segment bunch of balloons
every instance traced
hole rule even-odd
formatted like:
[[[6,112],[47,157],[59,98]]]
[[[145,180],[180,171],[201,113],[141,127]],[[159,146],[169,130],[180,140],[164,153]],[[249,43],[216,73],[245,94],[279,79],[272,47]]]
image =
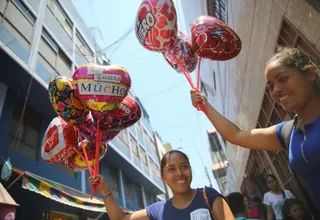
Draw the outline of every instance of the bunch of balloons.
[[[135,29],[137,38],[141,45],[150,51],[161,52],[166,60],[172,67],[176,71],[184,74],[189,83],[192,88],[199,88],[200,76],[200,64],[202,58],[221,61],[232,59],[240,53],[242,43],[238,36],[230,27],[220,20],[214,17],[208,16],[201,16],[195,20],[191,27],[191,42],[182,32],[178,31],[176,10],[174,5],[173,0],[143,0],[138,10]],[[194,71],[198,64],[197,79],[196,87],[191,80],[190,73]]]
[[[72,80],[65,76],[57,76],[50,81],[48,90],[50,99],[55,110],[58,115],[49,125],[45,133],[42,145],[42,158],[47,162],[51,164],[64,163],[66,167],[74,171],[88,169],[90,175],[96,176],[99,172],[99,161],[104,157],[107,150],[107,143],[113,139],[121,130],[133,125],[141,118],[141,108],[138,103],[127,95],[131,87],[131,79],[127,70],[117,65],[112,65],[104,66],[93,64],[88,64],[78,68],[73,75]]]

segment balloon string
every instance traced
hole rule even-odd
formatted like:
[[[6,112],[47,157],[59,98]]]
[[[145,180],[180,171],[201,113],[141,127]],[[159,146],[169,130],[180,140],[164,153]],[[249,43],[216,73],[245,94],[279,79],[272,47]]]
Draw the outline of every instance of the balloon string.
[[[96,141],[95,157],[94,164],[94,172],[93,177],[97,177],[97,176],[99,172],[99,152],[101,137],[100,131],[99,120],[97,120],[97,124]],[[92,200],[93,194],[94,192],[95,194],[97,190],[97,186],[93,184],[91,194],[90,196]]]
[[[101,136],[100,131],[99,120],[97,120],[97,127],[96,140],[96,144],[95,159],[95,166],[94,177],[96,177],[98,175],[99,171],[99,152]]]
[[[174,56],[175,58],[175,62],[176,60],[177,64],[183,73],[190,85],[192,89],[199,89],[195,87],[190,76],[190,75],[185,69],[181,63],[177,58],[178,57]],[[205,114],[207,112],[205,106],[204,107],[203,103],[197,103],[197,109],[198,111],[202,110]]]
[[[82,136],[79,130],[77,130],[78,134],[78,135],[80,139],[81,146],[84,154],[84,159],[86,160],[84,160],[87,165],[89,174],[90,174],[91,177],[93,173],[92,174],[91,166],[90,166],[87,154],[83,141]]]
[[[202,58],[200,57],[198,61],[197,75],[195,76],[197,77],[196,80],[196,87],[199,91],[200,89],[200,70],[201,62]],[[197,105],[197,110],[200,111],[201,109],[201,107],[198,103]]]
[[[201,56],[198,61],[197,76],[197,83],[196,86],[197,84],[197,89],[200,89],[200,70],[202,58]]]

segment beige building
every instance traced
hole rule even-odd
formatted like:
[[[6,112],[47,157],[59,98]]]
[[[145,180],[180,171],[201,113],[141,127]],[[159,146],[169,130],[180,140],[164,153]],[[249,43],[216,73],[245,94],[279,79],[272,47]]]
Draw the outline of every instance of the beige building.
[[[223,20],[237,32],[242,41],[242,49],[240,54],[234,59],[224,62],[204,61],[201,73],[202,89],[207,95],[210,102],[225,116],[243,129],[251,129],[257,127],[264,127],[275,124],[290,116],[272,101],[266,91],[266,82],[264,76],[265,63],[274,52],[277,45],[287,45],[300,47],[312,55],[318,63],[320,59],[320,24],[319,1],[290,0],[202,0],[192,5],[182,4],[187,25],[191,24],[196,17],[205,14],[213,15]],[[220,137],[221,144],[226,153],[230,168],[227,172],[226,188],[236,191],[241,188],[248,193],[262,194],[265,189],[264,178],[266,173],[274,172],[284,186],[299,195],[299,191],[288,169],[288,160],[284,153],[262,152],[252,151],[227,143]],[[192,8],[198,8],[197,12],[192,13]]]

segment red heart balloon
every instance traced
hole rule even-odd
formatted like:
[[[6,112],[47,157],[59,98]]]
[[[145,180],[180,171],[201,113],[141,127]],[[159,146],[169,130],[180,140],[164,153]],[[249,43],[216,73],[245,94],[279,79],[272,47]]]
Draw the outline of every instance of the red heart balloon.
[[[192,49],[191,43],[185,35],[181,32],[179,32],[179,33],[176,45],[171,49],[168,51],[163,53],[164,57],[169,64],[178,72],[181,73],[181,71],[190,73],[193,72],[197,65],[198,59],[196,55]],[[180,67],[181,66],[184,69],[180,69]],[[178,64],[180,63],[180,66]]]
[[[138,121],[141,117],[141,108],[137,102],[133,99],[127,96],[124,99],[119,105],[116,109],[106,112],[92,111],[92,114],[96,121],[99,120],[99,124],[101,129],[102,130],[110,132],[113,131],[119,131],[126,128],[131,126]]]
[[[191,27],[192,41],[192,46],[196,53],[200,57],[207,58],[213,60],[227,60],[231,59],[235,57],[240,53],[242,44],[240,38],[230,27],[220,20],[216,18],[209,16],[201,16],[195,20]]]
[[[72,155],[77,147],[77,135],[75,130],[73,126],[69,125],[60,117],[55,117],[49,125],[44,135],[41,151],[41,155],[43,160],[51,164],[55,164],[60,163]]]
[[[147,49],[153,51],[166,51],[174,46],[176,42],[177,38],[177,17],[176,10],[174,5],[173,0],[143,0],[138,10],[135,29],[136,35],[141,45]]]

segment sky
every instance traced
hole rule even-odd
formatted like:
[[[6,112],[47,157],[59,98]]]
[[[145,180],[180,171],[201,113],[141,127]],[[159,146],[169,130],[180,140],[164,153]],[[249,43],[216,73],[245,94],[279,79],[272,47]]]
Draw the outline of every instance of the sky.
[[[219,189],[210,169],[212,164],[206,130],[212,127],[212,125],[202,112],[198,112],[191,104],[190,95],[190,86],[184,76],[174,71],[166,62],[161,54],[149,51],[141,46],[136,37],[134,29],[135,21],[138,9],[141,1],[137,0],[119,0],[115,1],[97,0],[72,0],[72,1],[88,27],[93,27],[100,30],[102,36],[96,31],[96,38],[100,47],[104,48],[120,38],[126,32],[133,27],[133,31],[121,42],[117,48],[106,51],[108,57],[112,63],[122,66],[128,70],[132,80],[132,89],[134,94],[139,97],[150,118],[153,129],[158,132],[164,143],[170,143],[174,149],[182,147],[181,151],[185,152],[189,157],[193,172],[193,178],[192,187],[200,187],[209,186],[209,181],[206,176],[204,170],[204,166],[208,167],[209,174],[213,187]],[[186,26],[183,20],[183,14],[180,6],[180,2],[175,2],[176,7],[178,14],[178,25],[179,29],[186,33]],[[197,151],[194,147],[198,149],[200,156]]]

